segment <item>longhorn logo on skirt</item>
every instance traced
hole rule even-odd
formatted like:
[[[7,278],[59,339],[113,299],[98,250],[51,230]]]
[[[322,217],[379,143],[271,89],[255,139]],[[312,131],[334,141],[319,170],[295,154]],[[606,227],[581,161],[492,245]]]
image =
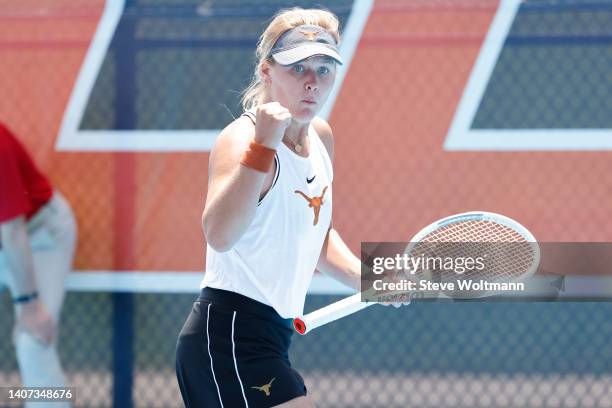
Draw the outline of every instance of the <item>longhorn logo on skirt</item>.
[[[254,386],[250,388],[255,389],[261,391],[265,393],[266,397],[270,396],[271,385],[275,379],[276,378],[272,378],[269,383],[265,384],[261,386]]]
[[[324,204],[323,198],[328,187],[328,186],[324,187],[320,196],[311,198],[304,193],[298,190],[293,191],[297,194],[299,194],[307,200],[309,204],[309,207],[313,208],[314,212],[314,220],[313,225],[317,225],[319,216],[320,208]]]

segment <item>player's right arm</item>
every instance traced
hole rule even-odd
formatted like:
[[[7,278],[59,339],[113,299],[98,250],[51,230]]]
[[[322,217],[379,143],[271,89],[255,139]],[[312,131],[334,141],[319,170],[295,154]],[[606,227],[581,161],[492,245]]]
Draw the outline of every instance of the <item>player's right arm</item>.
[[[258,106],[255,129],[249,120],[243,117],[233,122],[223,130],[210,154],[208,189],[205,207],[202,217],[202,227],[207,241],[215,250],[223,252],[232,248],[248,228],[254,218],[260,196],[266,193],[270,187],[274,172],[273,165],[268,173],[257,171],[240,163],[241,158],[252,140],[272,149],[277,149],[291,120],[290,112],[278,103],[274,102]]]

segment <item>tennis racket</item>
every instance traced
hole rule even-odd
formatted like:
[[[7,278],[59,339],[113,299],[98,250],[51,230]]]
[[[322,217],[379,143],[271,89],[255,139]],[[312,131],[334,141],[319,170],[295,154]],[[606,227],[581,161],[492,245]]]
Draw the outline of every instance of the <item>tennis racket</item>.
[[[509,217],[489,212],[468,212],[447,217],[430,224],[415,235],[405,249],[404,254],[434,255],[443,258],[447,257],[451,258],[475,256],[484,253],[488,254],[487,267],[481,271],[472,271],[464,276],[459,276],[452,271],[435,271],[423,269],[415,272],[410,279],[427,278],[442,282],[460,279],[485,279],[489,283],[518,282],[531,275],[537,270],[540,259],[540,251],[536,239],[524,226]],[[356,294],[300,317],[296,317],[293,322],[295,330],[302,335],[316,328],[361,310],[379,302],[363,302],[362,297],[366,292],[370,292],[368,299],[373,292],[373,288],[365,292]],[[495,295],[494,291],[458,291],[440,290],[436,295],[441,297],[460,298],[473,298]]]

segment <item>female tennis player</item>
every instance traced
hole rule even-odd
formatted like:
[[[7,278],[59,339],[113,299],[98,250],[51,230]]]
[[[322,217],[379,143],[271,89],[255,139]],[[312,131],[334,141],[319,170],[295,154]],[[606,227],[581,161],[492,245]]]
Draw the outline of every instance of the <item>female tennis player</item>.
[[[302,314],[307,291],[315,268],[358,290],[360,286],[360,261],[347,247],[332,226],[333,136],[329,125],[317,115],[332,89],[336,74],[336,65],[343,63],[338,51],[339,34],[337,17],[325,10],[295,8],[278,12],[261,36],[256,53],[258,60],[252,83],[246,90],[242,100],[245,112],[222,131],[210,155],[208,191],[202,224],[207,243],[206,273],[201,285],[201,293],[180,334],[177,345],[177,377],[186,407],[313,407],[301,376],[291,367],[288,352],[293,331],[291,318]]]

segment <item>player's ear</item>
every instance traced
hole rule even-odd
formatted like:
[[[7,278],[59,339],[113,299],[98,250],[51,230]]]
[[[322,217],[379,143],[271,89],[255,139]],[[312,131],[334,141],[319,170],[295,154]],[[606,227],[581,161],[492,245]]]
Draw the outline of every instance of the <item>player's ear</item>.
[[[260,75],[264,84],[269,85],[271,81],[270,76],[271,61],[267,59],[263,61],[262,61],[259,67]]]

